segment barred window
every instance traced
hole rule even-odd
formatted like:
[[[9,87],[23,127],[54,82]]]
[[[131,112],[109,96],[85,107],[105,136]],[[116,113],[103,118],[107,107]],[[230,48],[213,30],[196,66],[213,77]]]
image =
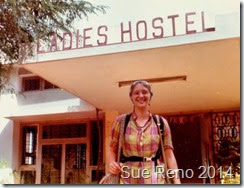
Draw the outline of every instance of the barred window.
[[[73,138],[86,137],[86,123],[81,123],[79,124],[72,124],[54,125],[47,125],[43,126],[42,138],[45,139],[63,138]]]
[[[40,79],[41,81],[40,77],[25,77],[27,78],[23,78],[23,91],[29,91],[36,90],[40,90],[40,85],[41,87],[40,83]]]
[[[45,80],[40,77],[36,76],[32,76],[30,77],[23,77],[22,82],[22,90],[25,91],[43,90],[50,89],[58,88],[58,87],[50,82],[49,82]]]
[[[29,127],[24,127],[23,130],[23,155],[22,164],[29,165],[31,165],[35,164],[36,154],[36,143],[37,131],[37,127],[31,126]]]
[[[44,89],[48,89],[59,88],[57,86],[45,80],[44,81]]]
[[[36,172],[34,171],[21,171],[20,178],[21,185],[22,184],[35,184],[36,174]]]

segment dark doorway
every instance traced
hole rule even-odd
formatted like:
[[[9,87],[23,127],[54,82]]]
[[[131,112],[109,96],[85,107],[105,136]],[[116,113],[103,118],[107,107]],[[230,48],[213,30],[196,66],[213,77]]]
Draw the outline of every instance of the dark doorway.
[[[200,118],[195,116],[191,116],[187,115],[188,116],[174,116],[166,117],[169,123],[171,129],[172,135],[172,139],[174,148],[174,152],[178,165],[179,169],[184,169],[181,171],[185,174],[180,173],[181,181],[182,183],[186,183],[195,184],[203,183],[203,179],[199,178],[199,176],[203,170],[201,167],[202,163],[201,158],[201,147],[200,124]]]

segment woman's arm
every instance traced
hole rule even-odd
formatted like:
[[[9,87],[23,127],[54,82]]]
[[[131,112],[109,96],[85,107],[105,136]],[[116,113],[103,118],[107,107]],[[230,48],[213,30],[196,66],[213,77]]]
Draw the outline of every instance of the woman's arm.
[[[180,178],[178,172],[178,167],[174,154],[172,149],[166,149],[165,152],[165,158],[166,156],[168,170],[174,170],[175,174],[174,175],[174,179],[173,177],[174,184],[180,184],[181,182],[180,183]]]
[[[165,128],[164,133],[164,147],[165,155],[167,163],[167,166],[170,174],[168,174],[168,177],[174,177],[173,180],[175,184],[181,184],[180,179],[178,171],[178,167],[175,156],[173,151],[173,147],[171,135],[171,131],[168,123],[166,119],[163,118]],[[171,176],[172,173],[174,173],[175,174]]]
[[[109,149],[108,158],[109,156],[109,172],[113,174],[117,174],[121,172],[121,168],[117,162],[116,163],[117,156],[117,152],[115,152],[113,148],[110,146]]]

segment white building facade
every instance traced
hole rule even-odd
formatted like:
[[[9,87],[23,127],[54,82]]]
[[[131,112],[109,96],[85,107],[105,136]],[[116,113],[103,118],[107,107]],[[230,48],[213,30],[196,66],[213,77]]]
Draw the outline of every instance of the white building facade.
[[[239,2],[232,3],[225,1],[221,4],[215,5],[208,1],[200,5],[196,1],[179,2],[169,2],[167,7],[160,1],[155,1],[148,6],[148,1],[142,1],[135,7],[129,7],[123,2],[113,3],[109,1],[103,1],[111,6],[106,15],[95,17],[77,24],[77,30],[62,34],[65,40],[61,41],[54,35],[49,44],[38,43],[36,50],[36,55],[14,69],[11,82],[17,94],[6,93],[1,95],[0,104],[0,159],[8,161],[10,169],[16,171],[19,175],[14,183],[59,184],[79,184],[96,182],[107,169],[107,153],[113,121],[119,114],[132,112],[132,105],[128,95],[129,85],[133,80],[145,79],[152,83],[154,94],[151,106],[151,111],[156,114],[160,114],[167,118],[171,127],[175,152],[179,167],[183,169],[193,169],[196,175],[192,178],[183,178],[182,183],[212,183],[219,182],[218,174],[211,178],[197,178],[201,173],[200,166],[212,166],[217,168],[216,156],[218,153],[220,141],[225,138],[240,138],[240,13]]]

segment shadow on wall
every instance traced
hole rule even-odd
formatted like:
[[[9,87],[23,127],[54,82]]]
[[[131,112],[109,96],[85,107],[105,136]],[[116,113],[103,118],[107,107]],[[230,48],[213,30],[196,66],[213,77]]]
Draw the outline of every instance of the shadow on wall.
[[[0,121],[0,154],[0,158],[1,162],[3,160],[7,162],[9,167],[12,167],[12,160],[13,138],[13,123],[12,121],[5,118],[1,118]]]

